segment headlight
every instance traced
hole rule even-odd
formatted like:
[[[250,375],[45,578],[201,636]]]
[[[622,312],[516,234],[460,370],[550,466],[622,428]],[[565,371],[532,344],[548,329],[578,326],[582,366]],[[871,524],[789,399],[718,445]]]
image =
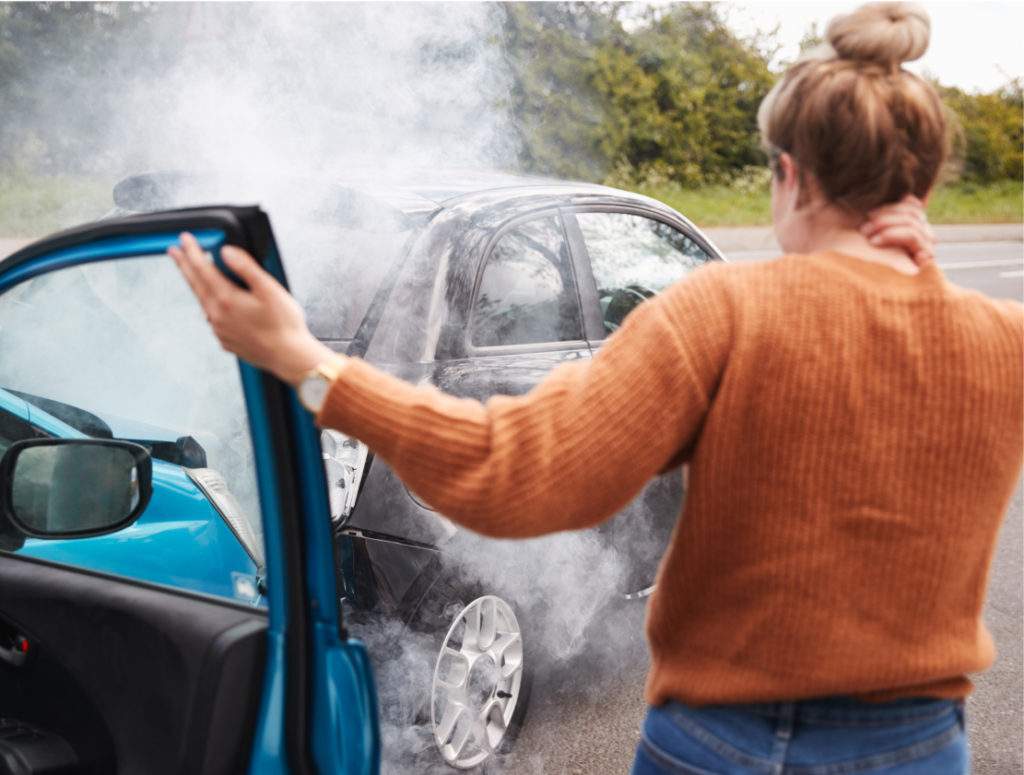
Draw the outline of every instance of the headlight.
[[[258,531],[246,517],[240,505],[234,497],[220,473],[210,468],[185,468],[186,473],[207,497],[228,524],[258,568],[264,567],[264,556],[262,538]]]
[[[321,445],[330,504],[330,510],[332,521],[339,523],[348,519],[355,505],[368,454],[368,448],[360,442],[339,432],[325,429],[321,434]]]

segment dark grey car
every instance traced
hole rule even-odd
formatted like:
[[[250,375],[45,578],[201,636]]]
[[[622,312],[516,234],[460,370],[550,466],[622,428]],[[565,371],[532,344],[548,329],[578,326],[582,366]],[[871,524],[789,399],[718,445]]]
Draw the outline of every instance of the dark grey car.
[[[411,382],[432,384],[451,394],[476,398],[526,393],[557,365],[591,357],[634,307],[720,253],[689,220],[656,200],[603,186],[491,174],[430,174],[428,184],[384,185],[364,179],[331,184],[273,186],[257,196],[274,221],[293,292],[303,304],[313,333],[337,351],[359,356]],[[474,578],[458,560],[467,551],[458,528],[408,491],[385,464],[354,439],[326,430],[322,439],[334,517],[340,595],[355,626],[385,615],[434,638],[437,656],[428,707],[434,740],[445,761],[459,768],[475,767],[513,739],[529,700],[529,666],[516,600],[499,584]],[[628,559],[629,571],[618,592],[620,599],[645,597],[679,511],[683,485],[678,472],[658,478],[620,515],[596,530],[601,540]],[[121,212],[199,203],[211,182],[182,175],[151,175],[127,179],[114,192]],[[475,677],[485,662],[490,671],[482,682]],[[486,541],[470,549],[486,555]],[[224,200],[219,188],[205,198]]]

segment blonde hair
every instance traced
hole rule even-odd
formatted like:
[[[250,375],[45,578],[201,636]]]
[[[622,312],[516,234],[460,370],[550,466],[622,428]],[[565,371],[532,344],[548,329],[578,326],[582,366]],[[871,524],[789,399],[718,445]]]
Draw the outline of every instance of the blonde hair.
[[[930,19],[920,4],[904,2],[878,2],[865,5],[850,14],[833,19],[826,28],[826,43],[808,52],[786,72],[762,102],[758,114],[759,129],[769,153],[789,152],[803,172],[810,172],[826,201],[860,214],[898,199],[909,193],[923,198],[934,184],[948,155],[949,137],[944,109],[935,88],[900,65],[921,57],[929,46]]]

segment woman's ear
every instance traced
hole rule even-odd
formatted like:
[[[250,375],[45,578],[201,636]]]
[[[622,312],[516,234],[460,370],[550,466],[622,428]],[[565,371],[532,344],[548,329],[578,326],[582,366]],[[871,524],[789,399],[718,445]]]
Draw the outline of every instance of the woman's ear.
[[[780,183],[792,183],[796,181],[796,166],[792,156],[788,153],[784,152],[779,155],[776,165],[777,174]]]

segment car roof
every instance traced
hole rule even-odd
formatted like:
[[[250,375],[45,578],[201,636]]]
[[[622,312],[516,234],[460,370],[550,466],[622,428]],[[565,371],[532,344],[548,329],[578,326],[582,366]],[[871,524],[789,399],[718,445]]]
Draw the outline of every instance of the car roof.
[[[563,189],[569,187],[582,192],[612,192],[616,190],[596,184],[578,181],[569,181],[540,176],[514,174],[492,169],[446,168],[441,170],[405,170],[389,184],[388,176],[354,173],[339,180],[340,184],[369,192],[375,189],[402,193],[440,205],[463,196],[508,189],[555,187]]]
[[[332,198],[336,195],[348,193],[386,206],[406,217],[424,217],[475,196],[493,202],[504,191],[511,197],[524,193],[566,198],[576,196],[607,196],[651,203],[646,197],[598,184],[511,173],[490,169],[448,167],[440,169],[404,168],[395,172],[373,168],[353,168],[338,176],[273,176],[254,181],[242,172],[239,176],[178,171],[149,172],[128,177],[118,183],[114,190],[114,202],[123,213],[177,208],[194,204],[199,199],[212,202],[262,198],[263,192],[301,190],[303,197]]]

